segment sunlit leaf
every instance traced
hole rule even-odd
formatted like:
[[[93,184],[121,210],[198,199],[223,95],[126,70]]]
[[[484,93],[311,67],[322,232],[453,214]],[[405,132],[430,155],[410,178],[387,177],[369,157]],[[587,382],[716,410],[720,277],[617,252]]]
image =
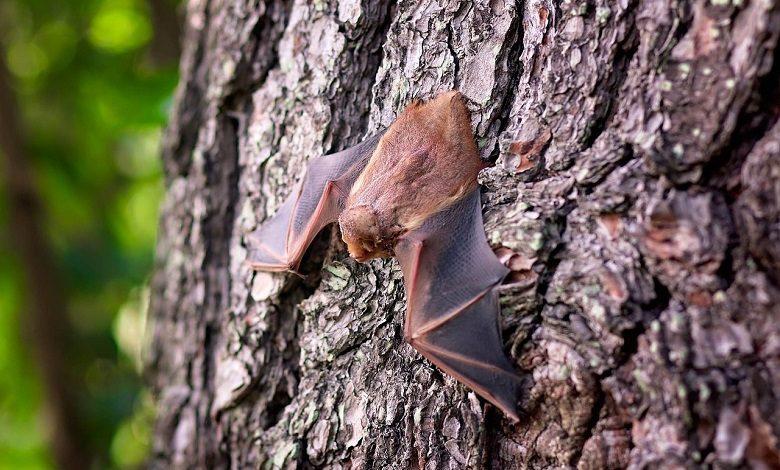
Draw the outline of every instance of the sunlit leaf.
[[[134,290],[120,309],[114,321],[113,328],[114,337],[122,352],[133,361],[137,371],[141,372],[143,364],[142,355],[146,347],[147,336],[146,331],[147,312],[149,301],[149,287]]]
[[[147,17],[136,9],[124,6],[113,6],[108,4],[95,15],[92,21],[89,32],[90,41],[97,47],[110,52],[119,53],[136,49],[150,41],[152,31],[150,22]]]
[[[134,414],[126,421],[121,424],[111,443],[111,455],[114,462],[120,466],[130,468],[141,465],[144,461],[148,454],[151,441],[151,425],[154,414],[154,403],[149,393],[142,393],[139,397]]]
[[[24,79],[32,79],[36,78],[45,71],[49,64],[49,58],[41,47],[36,42],[30,41],[18,41],[13,43],[8,47],[7,58],[8,66],[12,73]]]

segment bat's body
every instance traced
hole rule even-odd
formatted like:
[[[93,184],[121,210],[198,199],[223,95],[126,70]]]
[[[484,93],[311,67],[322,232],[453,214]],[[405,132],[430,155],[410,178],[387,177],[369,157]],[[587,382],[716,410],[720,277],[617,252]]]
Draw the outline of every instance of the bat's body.
[[[377,257],[397,256],[404,274],[408,304],[404,330],[404,338],[435,364],[472,388],[516,420],[516,396],[520,381],[503,351],[498,322],[498,299],[494,289],[508,272],[496,258],[486,242],[482,221],[477,175],[482,166],[471,130],[468,110],[458,92],[447,92],[428,102],[411,104],[384,133],[366,140],[357,146],[336,154],[312,159],[305,177],[273,217],[251,235],[250,263],[257,269],[276,271],[296,271],[307,246],[322,227],[337,220],[351,256],[360,262]]]
[[[399,236],[417,228],[434,213],[452,204],[477,186],[477,174],[483,166],[473,139],[468,111],[457,92],[448,92],[425,104],[414,103],[407,108],[384,134],[366,167],[351,189],[345,210],[339,218],[342,234],[352,256],[359,261],[393,254],[392,248]]]

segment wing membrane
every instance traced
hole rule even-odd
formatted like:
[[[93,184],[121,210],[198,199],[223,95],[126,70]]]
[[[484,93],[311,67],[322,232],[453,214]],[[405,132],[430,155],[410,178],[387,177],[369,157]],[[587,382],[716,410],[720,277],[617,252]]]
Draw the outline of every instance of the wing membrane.
[[[500,284],[508,271],[496,258],[486,241],[482,221],[479,192],[477,188],[452,206],[428,219],[420,228],[402,238],[396,246],[395,252],[404,272],[408,303],[404,330],[406,339],[429,360],[474,390],[513,418],[517,420],[516,402],[520,381],[504,352],[498,321],[499,304],[495,287]]]
[[[270,271],[296,271],[305,252],[311,242],[320,230],[327,225],[336,221],[351,187],[370,159],[382,134],[380,133],[351,148],[331,155],[316,157],[310,160],[303,178],[296,186],[277,212],[248,237],[249,251],[248,263],[255,269]]]

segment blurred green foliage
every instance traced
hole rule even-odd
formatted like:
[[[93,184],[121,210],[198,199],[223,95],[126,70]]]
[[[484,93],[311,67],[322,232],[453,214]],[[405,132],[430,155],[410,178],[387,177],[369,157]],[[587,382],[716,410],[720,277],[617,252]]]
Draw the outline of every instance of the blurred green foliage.
[[[68,297],[67,310],[77,338],[69,344],[68,363],[78,391],[78,409],[90,441],[83,444],[95,455],[98,468],[123,468],[137,466],[147,454],[152,405],[148,393],[142,391],[139,370],[148,291],[145,287],[152,267],[158,208],[163,190],[158,147],[176,80],[176,64],[154,65],[149,49],[154,32],[150,6],[143,0],[0,0],[0,51],[11,72],[27,138],[26,145],[44,208],[46,233]],[[20,261],[2,237],[0,245],[0,468],[49,468],[54,464],[47,443],[47,426],[41,409],[43,390],[21,324],[24,306]],[[0,200],[0,233],[8,229],[7,202]],[[174,1],[165,4],[175,10]]]

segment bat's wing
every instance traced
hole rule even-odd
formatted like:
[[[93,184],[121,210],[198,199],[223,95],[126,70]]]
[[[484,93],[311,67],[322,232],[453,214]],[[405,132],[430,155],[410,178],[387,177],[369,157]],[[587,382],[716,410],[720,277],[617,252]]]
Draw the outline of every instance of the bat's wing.
[[[394,248],[403,271],[407,294],[407,311],[404,328],[405,339],[416,349],[432,362],[498,407],[513,419],[518,421],[517,402],[520,380],[504,352],[498,320],[499,308],[496,286],[501,283],[508,271],[498,260],[487,243],[482,220],[479,189],[476,189],[449,208],[432,216],[419,228],[402,237]]]
[[[368,162],[381,137],[381,132],[355,146],[335,154],[316,157],[309,161],[305,175],[272,218],[266,221],[248,237],[249,247],[248,263],[255,269],[267,271],[297,271],[302,257],[312,240],[323,227],[337,220],[353,184]]]

